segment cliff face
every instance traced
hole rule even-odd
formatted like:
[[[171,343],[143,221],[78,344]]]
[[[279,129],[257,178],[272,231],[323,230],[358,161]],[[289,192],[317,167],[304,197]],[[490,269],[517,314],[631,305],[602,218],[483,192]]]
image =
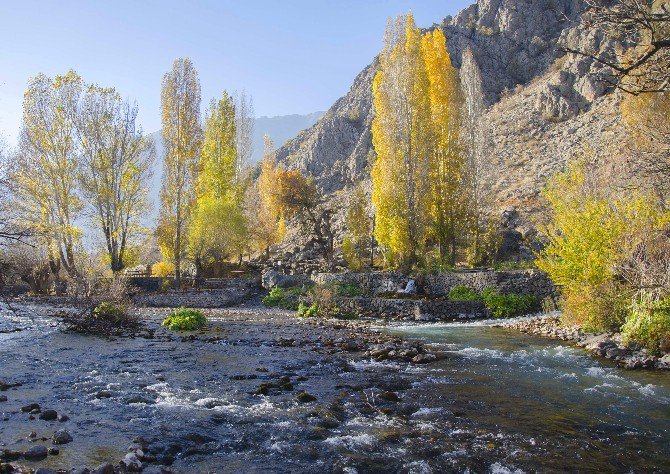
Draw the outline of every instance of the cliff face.
[[[558,44],[576,48],[613,48],[612,44],[604,43],[600,32],[583,31],[578,24],[583,5],[581,0],[480,0],[453,17],[446,17],[437,27],[442,28],[447,38],[447,46],[455,66],[460,69],[463,52],[469,47],[481,74],[482,98],[487,108],[481,121],[486,127],[492,211],[503,217],[503,224],[524,234],[532,234],[538,215],[543,212],[538,193],[549,175],[562,168],[578,148],[586,146],[596,155],[607,154],[620,125],[616,108],[616,96],[597,80],[599,65],[590,59],[563,54]],[[371,86],[376,67],[376,61],[359,74],[347,95],[338,100],[318,123],[289,142],[277,152],[279,160],[289,168],[298,169],[314,177],[319,186],[337,202],[345,202],[347,192],[337,192],[369,178],[370,165],[374,158],[370,129],[373,114]]]

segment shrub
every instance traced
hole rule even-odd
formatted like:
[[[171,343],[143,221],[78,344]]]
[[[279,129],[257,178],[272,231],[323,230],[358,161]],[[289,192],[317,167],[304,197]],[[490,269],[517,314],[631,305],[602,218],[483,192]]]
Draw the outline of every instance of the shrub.
[[[275,287],[270,290],[269,294],[262,298],[262,305],[269,307],[277,307],[286,300],[286,295],[283,289],[279,287]]]
[[[152,266],[152,276],[159,277],[166,277],[173,276],[175,272],[175,267],[173,262],[162,261],[157,263]]]
[[[502,294],[490,288],[488,288],[481,293],[482,300],[487,308],[495,318],[507,318],[527,314],[538,307],[538,300],[536,296],[531,294],[520,294],[514,293]]]
[[[624,342],[634,341],[646,348],[652,353],[657,354],[664,352],[670,352],[670,297],[663,297],[644,290],[632,301],[629,307],[629,313],[624,324],[621,328]]]
[[[162,323],[162,326],[166,326],[168,329],[176,331],[190,331],[199,329],[205,327],[207,324],[207,319],[200,311],[192,309],[188,309],[184,307],[180,307],[169,314]]]
[[[101,322],[107,322],[115,324],[121,324],[125,322],[129,319],[124,307],[107,302],[102,302],[90,312],[91,317]]]
[[[452,301],[477,301],[482,299],[481,295],[476,291],[471,289],[460,285],[456,286],[450,290],[448,295],[448,299]]]
[[[314,303],[308,306],[308,305],[300,301],[296,315],[299,317],[315,317],[319,315],[318,306]]]
[[[262,304],[267,307],[278,307],[283,309],[298,310],[299,300],[297,296],[305,294],[307,292],[301,287],[295,287],[287,290],[277,287],[270,289],[270,293],[262,299]]]
[[[620,268],[630,257],[649,234],[663,228],[669,217],[654,198],[634,192],[618,194],[610,193],[595,180],[582,159],[552,179],[544,193],[551,207],[553,221],[543,230],[548,243],[536,262],[539,269],[545,271],[556,285],[561,288],[563,295],[564,318],[568,321],[593,330],[619,329],[625,315],[625,302],[621,295],[635,291],[635,283],[621,284]]]
[[[337,296],[344,297],[354,297],[363,296],[365,292],[363,288],[361,288],[358,284],[352,283],[341,283],[336,285],[335,292]]]

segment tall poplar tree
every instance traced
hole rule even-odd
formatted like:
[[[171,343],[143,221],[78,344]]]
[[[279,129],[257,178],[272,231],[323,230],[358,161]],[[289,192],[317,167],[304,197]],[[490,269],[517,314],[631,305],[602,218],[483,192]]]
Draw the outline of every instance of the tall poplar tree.
[[[455,263],[457,234],[465,230],[467,206],[463,186],[464,156],[461,141],[461,116],[463,105],[463,98],[457,69],[452,66],[446,46],[446,38],[440,29],[424,34],[422,41],[422,49],[429,82],[429,92],[432,130],[431,143],[431,190],[432,196],[430,210],[432,235],[439,247],[440,260],[451,264]]]
[[[196,267],[197,276],[201,276],[204,267],[210,259],[213,263],[222,264],[226,257],[235,251],[239,251],[245,236],[240,194],[237,183],[238,158],[236,143],[235,105],[232,97],[226,91],[218,101],[212,100],[206,116],[196,189],[196,201],[189,227],[188,252]]]
[[[373,89],[375,116],[372,125],[372,138],[377,157],[372,170],[373,189],[372,198],[376,214],[375,236],[384,253],[387,265],[407,268],[417,263],[420,250],[424,248],[430,219],[431,188],[430,183],[431,172],[430,139],[432,131],[430,115],[429,83],[421,47],[421,32],[416,26],[411,13],[388,22],[383,49],[380,55],[380,66],[373,82]]]
[[[186,231],[195,197],[195,181],[197,174],[197,166],[202,140],[202,135],[199,115],[200,111],[201,91],[197,72],[189,58],[178,58],[174,63],[171,71],[165,74],[162,85],[161,102],[162,134],[166,150],[164,161],[164,173],[161,194],[161,210],[159,226],[157,230],[161,251],[166,258],[173,260],[175,267],[175,286],[179,287],[181,275],[181,264],[185,247]]]

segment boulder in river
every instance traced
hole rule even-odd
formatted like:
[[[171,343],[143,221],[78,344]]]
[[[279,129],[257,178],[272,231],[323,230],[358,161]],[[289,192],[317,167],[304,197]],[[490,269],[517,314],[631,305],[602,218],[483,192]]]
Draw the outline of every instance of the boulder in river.
[[[7,396],[3,395],[1,395],[0,398],[0,402],[4,402],[8,401],[8,400]]]
[[[45,410],[40,414],[39,419],[47,421],[52,421],[57,419],[58,418],[58,414],[55,410],[49,409]]]
[[[40,411],[40,405],[36,403],[32,403],[21,407],[21,411],[25,413],[30,413],[36,410]]]
[[[73,441],[73,439],[69,432],[65,430],[59,430],[54,433],[52,440],[53,444],[61,445],[62,444],[66,444]]]
[[[48,456],[48,449],[46,446],[38,445],[32,447],[26,451],[23,455],[25,459],[30,460],[42,460]]]
[[[114,466],[110,463],[105,463],[100,465],[94,470],[92,474],[114,474]]]
[[[298,394],[296,398],[301,403],[307,403],[312,402],[318,400],[315,396],[310,394],[306,392],[301,392],[303,393]]]

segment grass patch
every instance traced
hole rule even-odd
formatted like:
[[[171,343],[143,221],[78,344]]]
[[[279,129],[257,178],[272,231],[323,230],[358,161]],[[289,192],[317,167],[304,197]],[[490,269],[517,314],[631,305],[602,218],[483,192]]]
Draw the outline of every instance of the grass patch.
[[[295,316],[307,318],[310,317],[315,317],[319,316],[319,312],[318,307],[316,303],[312,303],[310,306],[302,302],[300,302]]]
[[[169,314],[162,323],[162,326],[165,326],[169,329],[175,331],[190,331],[200,329],[207,325],[207,319],[200,311],[183,307],[180,307]]]

